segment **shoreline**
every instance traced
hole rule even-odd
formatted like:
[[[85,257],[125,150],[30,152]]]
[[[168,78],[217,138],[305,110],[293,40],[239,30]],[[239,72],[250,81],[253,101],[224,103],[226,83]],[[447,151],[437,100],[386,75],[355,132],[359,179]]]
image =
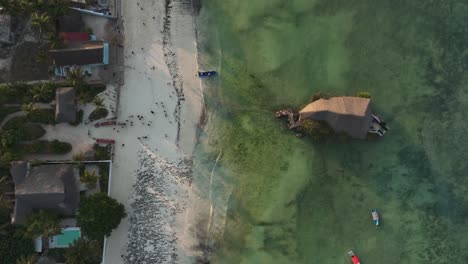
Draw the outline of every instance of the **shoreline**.
[[[148,0],[136,2],[122,2],[122,26],[124,36],[123,63],[123,82],[121,86],[117,114],[119,120],[131,122],[131,126],[113,134],[117,142],[114,153],[113,171],[110,195],[125,205],[128,215],[107,239],[104,259],[106,263],[118,264],[123,263],[186,263],[197,257],[197,253],[193,248],[196,242],[192,234],[185,229],[191,219],[187,217],[187,208],[190,200],[194,194],[191,190],[192,174],[192,155],[197,142],[198,130],[204,106],[201,82],[195,75],[198,67],[195,26],[191,10],[187,13],[187,7],[182,3],[168,0],[163,3],[157,3]]]

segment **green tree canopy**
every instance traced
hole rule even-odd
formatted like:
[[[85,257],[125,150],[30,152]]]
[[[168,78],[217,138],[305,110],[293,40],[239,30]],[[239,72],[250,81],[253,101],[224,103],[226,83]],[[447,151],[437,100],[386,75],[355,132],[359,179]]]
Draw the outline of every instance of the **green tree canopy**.
[[[28,256],[22,256],[18,259],[16,260],[16,264],[36,264],[39,258],[37,254],[32,254]]]
[[[83,87],[85,83],[84,78],[85,80],[85,75],[80,68],[76,68],[71,70],[68,72],[68,79],[73,87],[79,91]]]
[[[9,150],[18,142],[18,138],[17,134],[13,131],[9,130],[3,130],[1,131],[0,132],[0,150],[1,152],[5,152]]]
[[[34,213],[29,216],[26,222],[26,226],[25,235],[30,238],[34,239],[40,236],[47,238],[51,237],[61,232],[59,225],[60,219],[58,215],[54,213],[46,211],[40,211],[35,213]]]
[[[50,16],[46,13],[42,13],[34,12],[31,17],[32,20],[31,23],[32,26],[38,28],[40,33],[46,32],[50,30],[51,30],[51,20]]]
[[[28,256],[34,252],[33,240],[25,237],[24,233],[22,228],[18,228],[10,225],[3,229],[4,232],[0,232],[0,257],[1,255],[0,263],[15,263],[17,259],[21,258],[23,256]]]
[[[80,226],[83,233],[90,238],[99,240],[110,235],[113,229],[117,228],[122,218],[126,217],[126,214],[124,206],[114,199],[108,196],[104,193],[96,193],[84,199],[80,202],[80,206],[78,218],[78,223]]]
[[[97,241],[93,240],[86,239],[82,237],[75,241],[70,247],[65,250],[64,254],[65,262],[68,264],[100,264],[102,259],[102,249],[100,245]]]

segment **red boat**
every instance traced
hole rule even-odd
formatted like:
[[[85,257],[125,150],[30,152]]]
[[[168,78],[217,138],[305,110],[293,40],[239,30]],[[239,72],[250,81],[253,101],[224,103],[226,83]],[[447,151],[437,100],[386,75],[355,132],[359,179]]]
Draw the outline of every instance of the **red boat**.
[[[111,139],[96,139],[96,143],[101,144],[115,144],[115,140]]]
[[[353,251],[349,251],[348,254],[350,256],[353,263],[354,264],[360,264],[359,258],[355,255]]]

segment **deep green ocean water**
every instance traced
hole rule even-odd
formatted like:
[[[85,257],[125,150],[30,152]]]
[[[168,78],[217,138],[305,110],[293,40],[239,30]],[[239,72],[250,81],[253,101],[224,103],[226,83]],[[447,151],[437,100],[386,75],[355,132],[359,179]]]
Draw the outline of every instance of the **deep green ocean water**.
[[[468,263],[468,109],[468,1],[464,0],[249,0],[204,0],[198,20],[202,69],[216,69],[220,76],[205,82],[207,117],[196,152],[195,171],[201,188],[214,205],[214,218],[221,219],[210,231],[213,254],[211,263],[351,263],[345,252],[352,249],[360,256],[362,263],[391,263],[458,264]],[[307,103],[315,92],[324,92],[336,95],[355,95],[359,90],[372,93],[372,110],[386,119],[392,131],[378,141],[338,140],[318,143],[298,138],[273,116],[272,110],[285,105],[299,107]],[[370,209],[374,207],[381,211],[382,227],[376,229],[371,222]]]

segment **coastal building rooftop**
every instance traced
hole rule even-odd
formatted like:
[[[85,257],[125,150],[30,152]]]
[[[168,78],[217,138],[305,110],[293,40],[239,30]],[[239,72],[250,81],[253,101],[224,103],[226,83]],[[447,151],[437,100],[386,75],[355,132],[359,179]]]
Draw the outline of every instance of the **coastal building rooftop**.
[[[56,49],[48,50],[54,62],[55,66],[90,65],[104,64],[108,64],[108,44],[101,41],[85,41],[83,42],[73,42],[69,43],[65,48],[61,49]]]
[[[370,107],[370,99],[368,98],[342,96],[344,97],[333,97],[329,99],[319,99],[307,105],[299,112],[300,120],[309,119],[319,121],[324,121],[331,126],[334,131],[338,133],[343,132],[354,138],[365,139],[372,125],[373,119]]]
[[[53,164],[49,165],[31,166],[27,161],[16,161],[12,162],[10,171],[15,185],[15,204],[12,219],[12,224],[24,224],[29,214],[36,210],[50,210],[62,215],[72,215],[76,212],[79,202],[79,193],[78,184],[75,178],[72,165],[66,164]]]
[[[56,89],[56,121],[60,123],[65,122],[70,122],[72,123],[76,121],[77,112],[76,97],[76,92],[74,88],[70,87],[65,87]]]

